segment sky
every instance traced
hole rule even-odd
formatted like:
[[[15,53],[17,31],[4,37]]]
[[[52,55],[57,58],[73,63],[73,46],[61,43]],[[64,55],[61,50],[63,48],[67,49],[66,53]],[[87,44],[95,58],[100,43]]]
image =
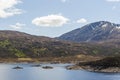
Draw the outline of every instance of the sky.
[[[80,28],[85,25],[93,22],[102,21],[109,21],[113,23],[117,23],[120,24],[120,0],[0,0],[0,30],[13,30],[28,33],[34,35],[52,37],[57,37],[63,34],[75,29]]]

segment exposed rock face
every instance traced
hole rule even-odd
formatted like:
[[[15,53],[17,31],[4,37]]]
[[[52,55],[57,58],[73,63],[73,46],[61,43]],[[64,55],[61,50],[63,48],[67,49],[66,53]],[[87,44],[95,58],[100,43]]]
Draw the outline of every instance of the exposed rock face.
[[[91,42],[98,41],[96,42],[101,41],[113,41],[120,40],[120,24],[116,24],[105,21],[100,21],[98,22],[92,23],[84,26],[81,28],[76,29],[67,33],[62,35],[62,36],[59,37],[59,39],[72,41],[77,42]]]

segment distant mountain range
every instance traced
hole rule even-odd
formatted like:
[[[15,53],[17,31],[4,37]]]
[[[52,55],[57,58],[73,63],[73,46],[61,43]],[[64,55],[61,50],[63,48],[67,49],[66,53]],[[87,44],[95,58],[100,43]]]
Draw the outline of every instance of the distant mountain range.
[[[76,29],[64,34],[63,35],[59,37],[59,39],[72,41],[77,42],[96,42],[103,41],[101,42],[108,41],[120,41],[120,24],[117,24],[106,21],[98,21],[100,22],[96,22],[88,24],[80,28]]]
[[[0,58],[9,58],[28,57],[34,58],[49,57],[60,57],[73,56],[81,54],[94,55],[119,55],[120,53],[120,25],[104,21],[99,21],[101,22],[97,22],[86,25],[81,28],[74,30],[63,35],[56,39],[57,38],[51,38],[42,36],[38,36],[27,34],[22,32],[5,30],[1,30],[0,33]]]

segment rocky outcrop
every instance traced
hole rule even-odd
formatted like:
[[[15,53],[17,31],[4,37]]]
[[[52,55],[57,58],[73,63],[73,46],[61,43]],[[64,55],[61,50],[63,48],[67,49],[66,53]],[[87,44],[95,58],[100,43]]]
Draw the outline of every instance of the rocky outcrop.
[[[72,69],[84,69],[89,71],[100,72],[120,72],[120,57],[108,57],[100,60],[88,62],[83,62],[76,64],[77,65],[67,67],[67,69],[71,70]]]
[[[23,69],[23,67],[17,66],[12,69]]]
[[[44,66],[41,68],[46,69],[53,69],[53,67],[49,66]]]

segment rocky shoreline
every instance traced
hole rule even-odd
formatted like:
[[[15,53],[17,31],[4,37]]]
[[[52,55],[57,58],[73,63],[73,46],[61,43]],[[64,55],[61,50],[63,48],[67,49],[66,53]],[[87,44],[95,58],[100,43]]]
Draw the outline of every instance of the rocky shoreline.
[[[94,72],[112,72],[110,73],[115,72],[120,72],[120,56],[116,56],[118,57],[107,57],[103,59],[94,61],[82,62],[79,63],[73,66],[68,66],[67,69],[72,70],[77,70],[82,69]]]
[[[67,66],[66,68],[69,70],[86,70],[92,72],[97,72],[110,73],[120,73],[120,67],[111,67],[104,69],[95,68],[88,66],[79,66],[75,65],[73,66]]]

